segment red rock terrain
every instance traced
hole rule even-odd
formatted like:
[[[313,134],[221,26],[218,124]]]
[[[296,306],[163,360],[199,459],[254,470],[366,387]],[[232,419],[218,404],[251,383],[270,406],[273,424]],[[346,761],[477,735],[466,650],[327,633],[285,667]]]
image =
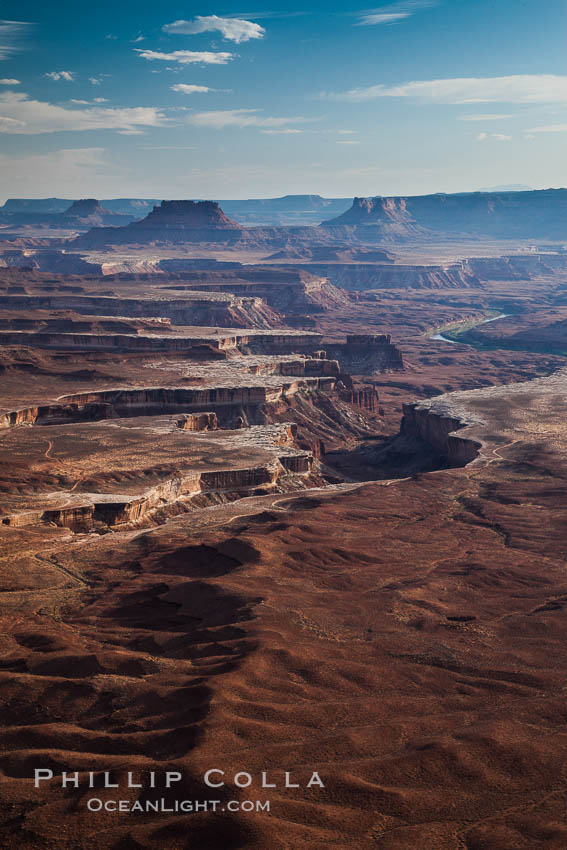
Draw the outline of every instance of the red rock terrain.
[[[231,276],[235,286],[263,286],[261,297],[230,293],[230,278],[204,270],[188,279],[61,277],[12,270],[0,273],[0,386],[2,390],[0,556],[1,637],[1,846],[31,850],[124,850],[370,848],[385,850],[526,850],[565,847],[565,580],[566,376],[563,356],[534,350],[482,349],[429,338],[436,328],[481,320],[492,309],[515,308],[515,321],[538,314],[543,328],[560,305],[564,274],[548,265],[523,278],[476,274],[433,286],[335,290],[340,296],[315,301],[302,329],[289,292],[320,293],[329,285],[295,274]],[[220,801],[218,812],[87,812],[92,799]],[[89,789],[87,771],[95,771],[96,785],[108,769],[122,789]],[[229,811],[229,801],[270,801],[270,811]],[[207,789],[202,776],[211,767],[225,771],[226,787]],[[81,787],[60,787],[62,771],[80,771]],[[55,778],[34,790],[33,769],[52,770]],[[184,777],[169,790],[161,785],[165,769]],[[241,770],[252,775],[250,788],[239,788],[232,777]],[[224,323],[208,325],[221,295]],[[126,789],[128,770],[145,787]],[[314,770],[325,785],[306,787]],[[261,788],[263,770],[275,788]],[[299,787],[285,788],[285,771]]]

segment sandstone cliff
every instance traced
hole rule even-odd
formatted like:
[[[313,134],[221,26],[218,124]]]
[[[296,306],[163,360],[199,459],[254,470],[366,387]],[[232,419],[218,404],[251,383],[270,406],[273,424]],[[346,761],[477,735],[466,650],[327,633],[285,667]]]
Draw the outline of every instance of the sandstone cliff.
[[[232,293],[236,296],[254,296],[264,299],[269,306],[285,313],[307,313],[320,312],[326,308],[343,304],[347,296],[330,283],[326,276],[316,275],[300,266],[291,266],[283,269],[271,266],[242,266],[238,270],[224,269],[217,271],[202,270],[188,271],[179,274],[179,278],[187,283],[175,283],[169,289]]]
[[[418,437],[423,440],[444,456],[452,467],[461,467],[466,465],[477,458],[481,444],[474,440],[459,436],[455,432],[479,421],[459,409],[452,407],[451,403],[443,398],[435,398],[431,400],[403,405],[403,416],[400,431],[402,435]]]
[[[78,295],[0,295],[0,308],[26,311],[38,309],[46,310],[70,309],[86,315],[151,318],[157,316],[171,320],[172,324],[252,328],[257,327],[266,328],[282,326],[281,318],[261,299],[252,297],[240,298],[227,294],[186,292],[176,298],[145,298]]]
[[[352,374],[365,375],[381,372],[400,371],[404,369],[402,353],[391,341],[390,335],[356,334],[358,335],[347,335],[345,343],[326,343],[326,356],[339,360],[344,371]]]
[[[376,289],[443,289],[473,286],[479,284],[479,276],[473,261],[469,263],[454,263],[447,265],[430,265],[346,263],[310,263],[304,267],[316,275],[327,276],[333,286],[352,291],[360,291]]]

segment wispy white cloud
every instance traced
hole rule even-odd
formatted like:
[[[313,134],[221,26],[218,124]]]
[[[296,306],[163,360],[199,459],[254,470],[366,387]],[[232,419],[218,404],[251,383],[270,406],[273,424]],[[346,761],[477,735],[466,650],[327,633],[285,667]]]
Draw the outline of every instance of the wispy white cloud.
[[[264,129],[259,132],[268,135],[293,135],[300,134],[304,131],[294,128],[283,128],[279,129]]]
[[[139,134],[143,127],[158,127],[167,125],[168,120],[160,109],[155,107],[110,108],[96,107],[76,109],[31,99],[25,93],[7,92],[0,95],[0,110],[3,117],[0,126],[0,132],[14,134],[40,134],[65,131],[80,131],[110,129],[120,133]]]
[[[459,120],[466,121],[471,121],[475,122],[480,121],[505,120],[514,118],[515,116],[511,114],[501,114],[489,113],[487,114],[465,114],[458,116]]]
[[[482,132],[477,135],[477,141],[482,142],[492,140],[500,142],[508,142],[512,140],[512,136],[504,134],[498,133],[490,133]]]
[[[356,140],[337,140],[336,144],[345,145],[358,145],[360,141]]]
[[[178,92],[186,94],[201,93],[213,92],[216,89],[212,89],[206,86],[189,84],[180,83],[169,86],[172,91]]]
[[[248,18],[252,17],[259,20],[266,19],[284,19],[308,16],[310,14],[309,10],[297,11],[277,11],[279,12],[264,10],[261,11],[239,12],[237,16],[242,16]]]
[[[69,102],[78,105],[89,105],[93,103],[103,103],[108,102],[108,98],[98,97],[91,101],[84,99],[70,99]]]
[[[323,93],[319,96],[325,99],[352,102],[361,102],[388,97],[409,97],[431,102],[450,104],[485,103],[516,103],[520,104],[541,103],[567,103],[567,75],[539,74],[541,75],[517,75],[496,77],[456,78],[415,81],[393,86],[379,84],[337,93]]]
[[[12,78],[0,78],[0,85],[9,86],[20,85],[20,80]]]
[[[34,26],[32,22],[26,22],[6,20],[0,20],[0,60],[5,60],[24,49],[25,39]]]
[[[177,63],[182,65],[189,64],[202,64],[225,65],[233,58],[233,54],[226,52],[198,51],[179,50],[167,53],[144,49],[135,48],[134,50],[143,58],[149,61],[159,60]]]
[[[144,146],[138,146],[142,149],[147,150],[195,150],[194,146],[188,145],[142,145]]]
[[[273,129],[286,127],[286,125],[305,122],[313,120],[302,116],[288,117],[267,117],[260,115],[258,109],[232,109],[201,112],[191,114],[188,118],[188,122],[197,126],[221,129],[228,127],[253,127]]]
[[[89,82],[93,85],[97,85],[101,84],[103,81],[102,75],[101,77],[89,77]]]
[[[22,132],[20,128],[25,127],[25,122],[19,120],[4,116],[0,116],[0,133],[15,133]]]
[[[438,5],[438,0],[399,0],[399,2],[395,2],[388,5],[358,13],[359,17],[356,26],[366,26],[395,23],[409,18],[420,11]]]
[[[567,123],[560,123],[558,124],[554,124],[541,126],[530,128],[525,132],[529,134],[544,133],[560,133],[567,132]]]
[[[75,72],[71,71],[63,70],[61,71],[54,71],[45,73],[43,76],[52,80],[57,81],[61,80],[70,81],[74,81]]]
[[[197,34],[207,32],[220,32],[225,40],[233,41],[238,44],[254,39],[261,39],[265,34],[265,29],[256,23],[240,18],[220,17],[216,15],[209,16],[197,16],[193,21],[179,20],[162,27],[163,31],[169,34]]]

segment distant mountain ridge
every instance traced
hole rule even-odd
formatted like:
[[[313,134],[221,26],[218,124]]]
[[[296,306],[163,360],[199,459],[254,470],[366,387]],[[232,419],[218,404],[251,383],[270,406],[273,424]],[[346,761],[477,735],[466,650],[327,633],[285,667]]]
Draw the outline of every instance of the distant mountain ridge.
[[[543,190],[422,195],[424,196],[355,198],[350,209],[338,217],[322,222],[323,226],[345,239],[348,232],[363,241],[404,241],[444,236],[452,237],[527,238],[567,239],[567,189],[547,189]]]
[[[78,249],[96,249],[112,245],[182,244],[186,243],[236,245],[240,248],[262,248],[281,249],[291,246],[321,244],[334,244],[334,238],[323,228],[312,226],[245,226],[228,217],[216,201],[171,200],[154,207],[145,218],[122,227],[95,227],[73,240],[71,244]]]
[[[303,195],[287,195],[277,198],[234,200],[220,200],[216,201],[229,217],[241,224],[256,226],[295,226],[320,224],[321,219],[339,215],[347,209],[352,202],[352,198],[325,198],[319,195],[307,194]],[[51,198],[43,199],[32,199],[10,198],[0,209],[0,220],[10,217],[15,224],[19,222],[12,217],[24,214],[31,216],[35,214],[58,214],[67,210],[73,203],[72,199]],[[119,198],[101,200],[101,206],[111,212],[130,216],[131,219],[141,219],[151,211],[153,207],[161,203],[161,199],[145,199]]]
[[[58,211],[59,199],[44,199],[43,209],[37,210],[31,209],[29,205],[36,202],[14,199],[7,202],[9,212],[4,214],[4,208],[0,209],[0,222],[22,226],[26,226],[62,229],[84,229],[103,226],[120,226],[129,223],[132,219],[132,215],[120,214],[105,207],[96,199],[91,198],[72,201],[62,211]]]
[[[68,202],[61,199],[10,199],[0,210],[0,222],[5,225],[83,229],[94,226],[114,227],[138,221],[142,228],[108,237],[113,243],[135,235],[146,238],[153,228],[163,232],[157,241],[171,241],[173,231],[178,231],[173,241],[184,241],[182,234],[190,241],[211,241],[202,237],[207,227],[211,232],[213,241],[219,241],[220,231],[224,231],[228,241],[235,242],[238,230],[246,239],[295,250],[299,240],[302,244],[311,240],[327,246],[353,240],[368,245],[416,240],[474,238],[567,240],[567,189],[519,190],[514,187],[505,191],[423,195],[358,197],[351,202],[346,199],[331,199],[316,195],[289,195],[279,198],[236,201],[177,201],[151,202],[146,199],[117,199],[99,202],[90,199],[92,209],[86,216],[76,215],[77,209],[72,201],[62,212],[55,209]],[[205,208],[212,217],[199,222]],[[107,234],[99,234],[90,241],[101,241]],[[289,231],[290,245],[286,246],[286,227]],[[36,203],[40,208],[36,212],[32,208]]]
[[[43,199],[32,199],[14,198],[8,199],[0,209],[0,216],[24,213],[37,213],[56,214],[66,212],[78,199],[66,199],[54,197]],[[161,202],[157,199],[140,199],[120,198],[118,199],[104,199],[100,201],[101,206],[110,212],[138,218],[143,216],[156,204]]]

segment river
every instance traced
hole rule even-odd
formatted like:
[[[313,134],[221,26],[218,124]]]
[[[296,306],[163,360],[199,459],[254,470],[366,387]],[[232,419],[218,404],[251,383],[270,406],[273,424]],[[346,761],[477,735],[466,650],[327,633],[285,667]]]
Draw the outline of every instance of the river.
[[[453,344],[471,344],[469,343],[462,343],[448,337],[444,336],[442,332],[443,328],[438,328],[433,334],[428,337],[432,340],[438,340]],[[500,313],[498,315],[480,320],[467,327],[467,331],[475,327],[501,319],[512,314]]]

